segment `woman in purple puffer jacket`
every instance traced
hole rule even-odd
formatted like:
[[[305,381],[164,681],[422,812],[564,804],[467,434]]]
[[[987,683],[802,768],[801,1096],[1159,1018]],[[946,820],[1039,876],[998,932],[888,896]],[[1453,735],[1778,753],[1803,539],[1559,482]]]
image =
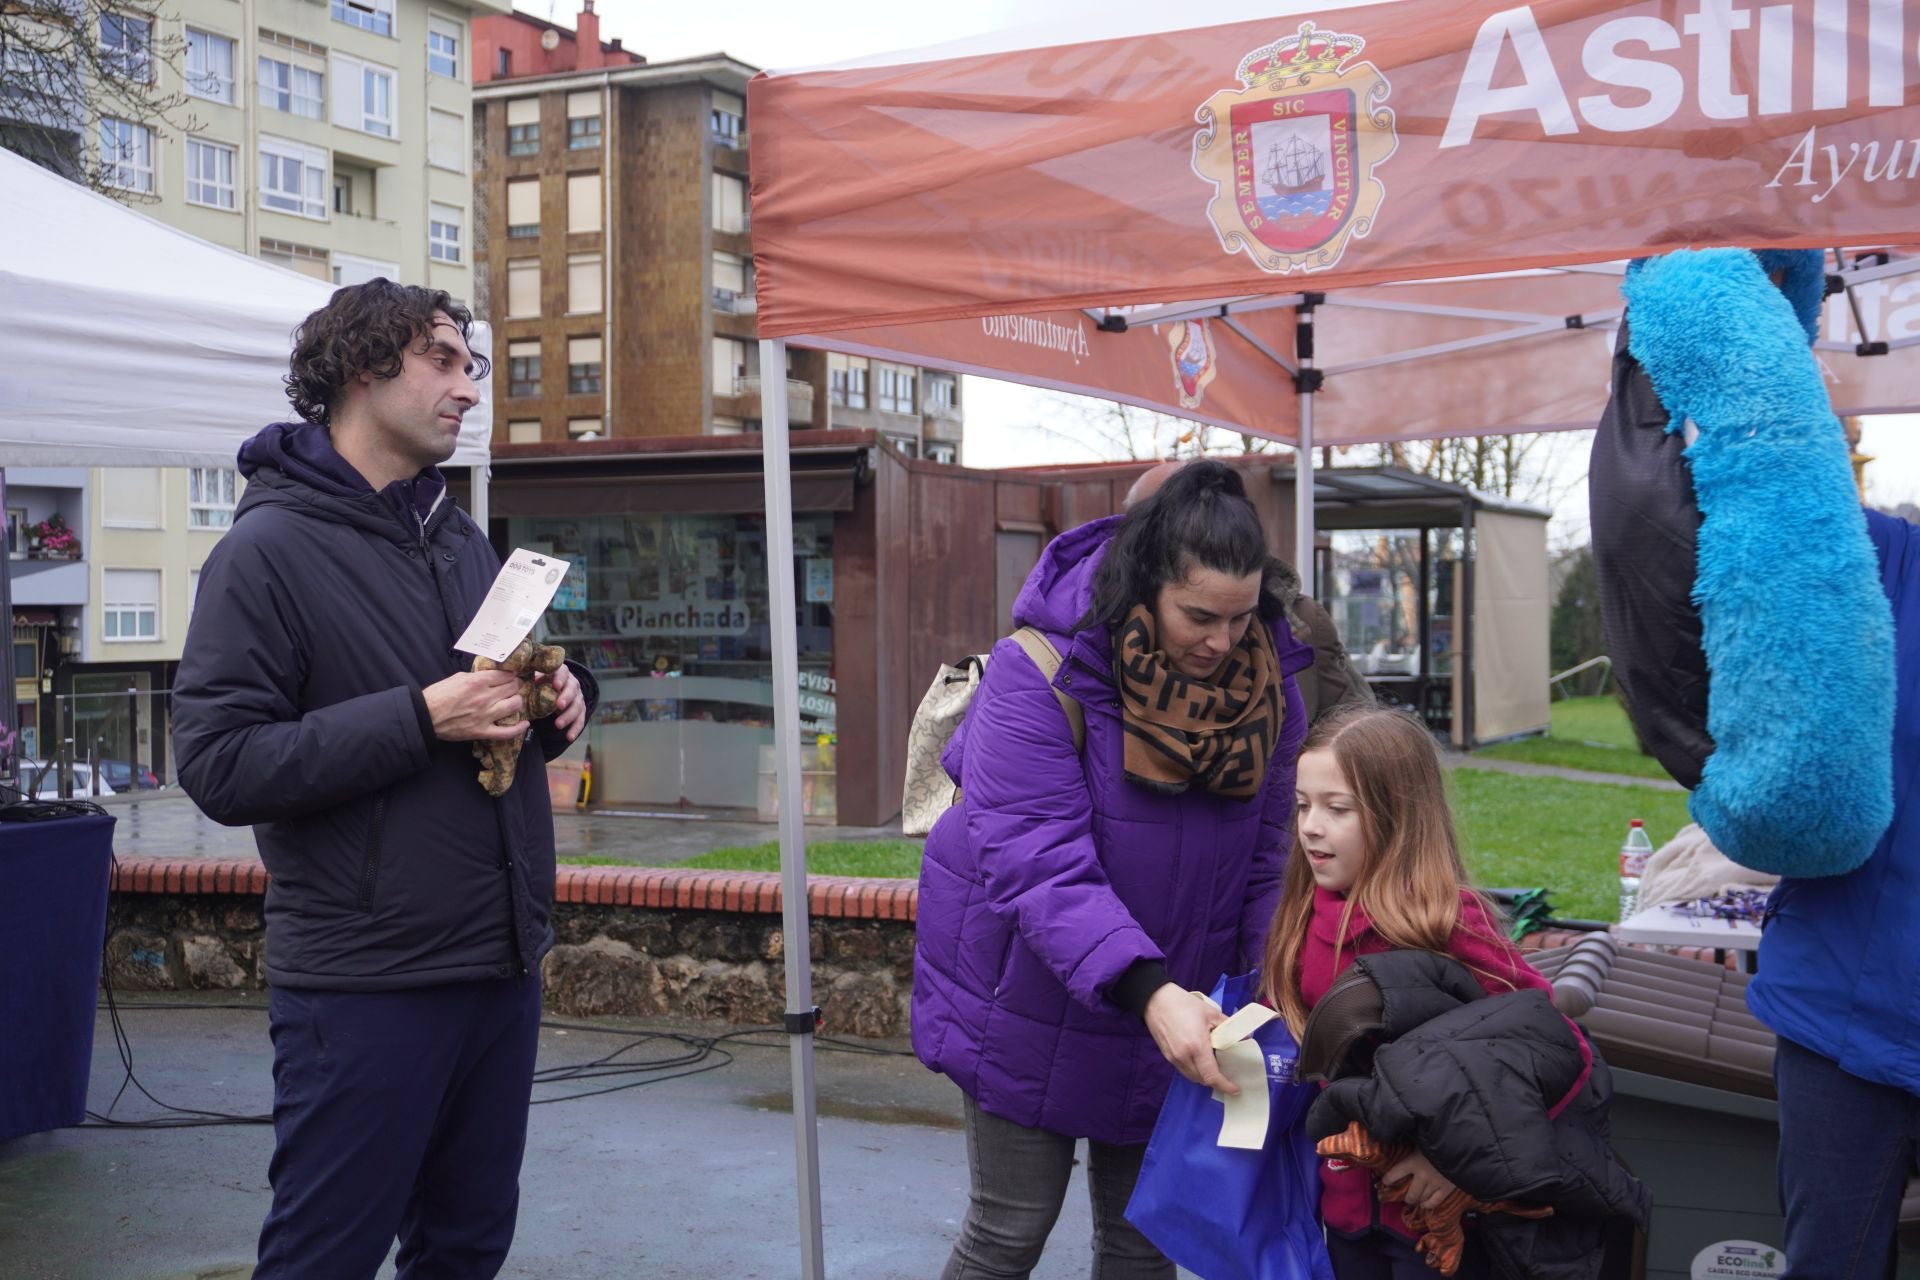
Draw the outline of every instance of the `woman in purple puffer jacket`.
[[[1217,1015],[1187,992],[1257,966],[1291,837],[1295,758],[1308,726],[1293,675],[1314,661],[1284,621],[1292,570],[1274,559],[1237,471],[1205,460],[1185,466],[1131,513],[1069,530],[1050,545],[1015,603],[1013,623],[1043,631],[1063,657],[1052,686],[1012,639],[996,646],[968,714],[942,760],[964,796],[931,831],[921,877],[911,1034],[918,1057],[965,1092],[972,1201],[944,1280],[1025,1277],[1037,1262],[1063,1202],[1077,1138],[1088,1139],[1096,1275],[1105,1280],[1171,1280],[1175,1269],[1122,1216],[1173,1070],[1225,1089],[1206,1036]],[[1056,689],[1084,707],[1087,733],[1079,756]]]

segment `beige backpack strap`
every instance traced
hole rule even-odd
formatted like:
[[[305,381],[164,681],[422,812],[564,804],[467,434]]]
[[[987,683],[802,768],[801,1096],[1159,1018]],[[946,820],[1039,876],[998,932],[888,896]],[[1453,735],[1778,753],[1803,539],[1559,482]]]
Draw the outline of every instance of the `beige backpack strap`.
[[[1062,662],[1062,656],[1046,636],[1034,627],[1021,627],[1011,636],[1033,662],[1051,686]],[[1086,729],[1084,708],[1079,702],[1055,687],[1053,691],[1069,722],[1076,756],[1084,752]]]

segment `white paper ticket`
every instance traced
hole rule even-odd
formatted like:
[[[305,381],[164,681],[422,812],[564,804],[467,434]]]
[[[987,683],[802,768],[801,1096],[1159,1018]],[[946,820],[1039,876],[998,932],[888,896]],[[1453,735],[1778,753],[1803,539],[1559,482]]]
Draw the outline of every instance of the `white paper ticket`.
[[[519,548],[513,551],[489,589],[484,602],[455,645],[458,651],[484,656],[496,662],[504,661],[523,639],[527,637],[561,585],[569,568],[568,560]]]
[[[1210,1034],[1219,1068],[1241,1091],[1236,1095],[1214,1090],[1213,1098],[1223,1104],[1223,1118],[1217,1146],[1256,1150],[1264,1146],[1269,1125],[1271,1103],[1264,1051],[1250,1036],[1278,1014],[1274,1009],[1252,1002],[1214,1028]]]

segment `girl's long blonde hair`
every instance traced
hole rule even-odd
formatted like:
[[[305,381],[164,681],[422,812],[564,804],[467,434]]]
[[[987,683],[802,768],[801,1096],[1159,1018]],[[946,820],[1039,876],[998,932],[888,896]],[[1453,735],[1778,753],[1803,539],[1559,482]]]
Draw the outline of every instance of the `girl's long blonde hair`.
[[[1362,910],[1374,931],[1394,949],[1418,949],[1447,955],[1449,940],[1460,923],[1462,891],[1472,891],[1460,856],[1436,749],[1427,727],[1408,714],[1383,708],[1363,707],[1334,712],[1312,728],[1300,752],[1331,751],[1355,799],[1366,852],[1359,874],[1347,895],[1339,932],[1343,947],[1352,911]],[[1315,885],[1296,827],[1292,852],[1285,870],[1282,896],[1270,928],[1262,970],[1266,1002],[1281,1013],[1296,1036],[1302,1032],[1308,1010],[1299,987],[1299,960],[1312,918]],[[1491,904],[1481,898],[1488,922],[1500,919]]]

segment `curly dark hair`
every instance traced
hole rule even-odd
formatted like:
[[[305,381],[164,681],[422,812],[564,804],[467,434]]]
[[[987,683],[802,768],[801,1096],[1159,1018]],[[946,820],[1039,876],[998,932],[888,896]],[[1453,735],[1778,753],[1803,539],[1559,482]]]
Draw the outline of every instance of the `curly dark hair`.
[[[1179,469],[1151,498],[1130,510],[1116,531],[1106,555],[1093,575],[1091,605],[1077,626],[1081,630],[1099,623],[1117,627],[1136,603],[1153,607],[1163,585],[1184,579],[1195,566],[1233,575],[1261,574],[1262,584],[1256,612],[1269,623],[1282,616],[1291,600],[1292,571],[1270,554],[1259,514],[1248,497],[1243,479],[1236,469],[1216,460],[1196,460]]]
[[[429,348],[434,313],[443,313],[452,320],[464,340],[471,342],[472,314],[445,291],[398,284],[382,277],[336,290],[326,306],[309,315],[296,330],[289,374],[284,378],[288,395],[301,419],[324,426],[329,423],[331,410],[340,392],[360,373],[369,372],[381,380],[399,376],[407,350],[423,352]],[[491,363],[476,352],[471,376],[477,381],[486,377]]]

